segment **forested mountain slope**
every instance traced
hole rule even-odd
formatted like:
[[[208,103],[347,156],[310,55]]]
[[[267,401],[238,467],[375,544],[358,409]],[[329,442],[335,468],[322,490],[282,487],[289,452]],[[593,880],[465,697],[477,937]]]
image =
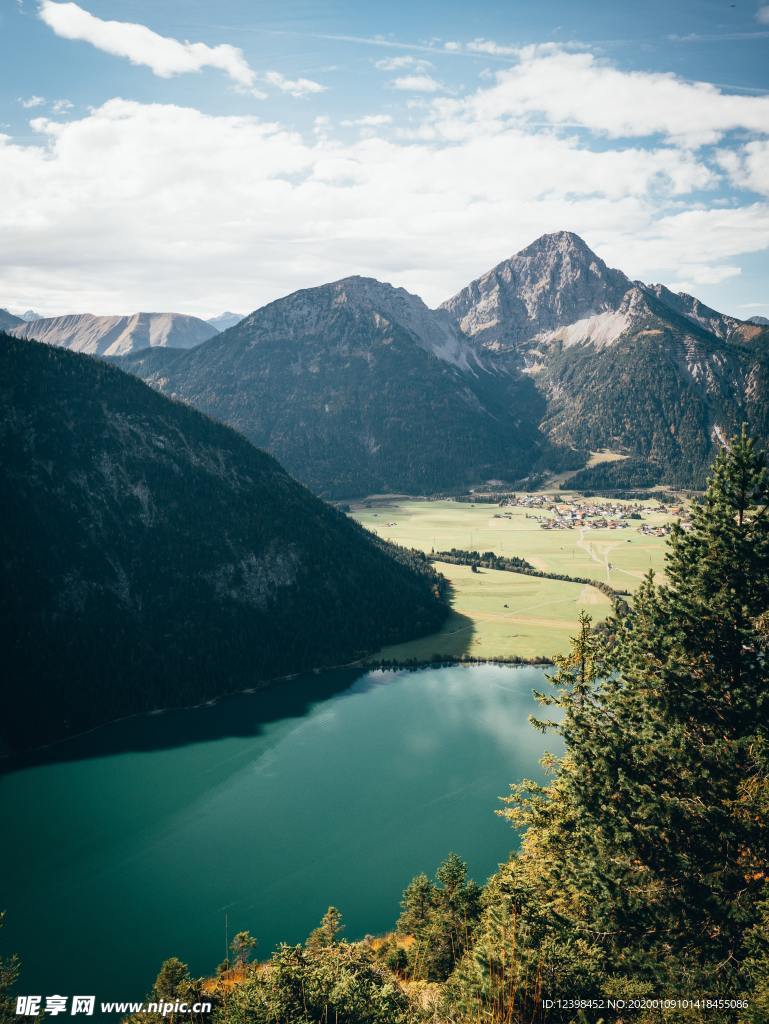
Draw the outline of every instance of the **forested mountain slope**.
[[[559,461],[537,429],[545,407],[530,381],[513,370],[490,368],[443,312],[431,311],[414,295],[370,279],[353,278],[298,292],[254,312],[232,328],[191,352],[141,352],[121,363],[163,391],[229,423],[276,456],[288,470],[319,493],[340,498],[378,492],[422,493],[466,486],[488,478],[514,479],[524,474],[541,457]]]
[[[52,347],[0,335],[0,475],[4,504],[0,551],[0,619],[3,628],[4,672],[0,718],[0,749],[38,744],[131,712],[192,703],[303,669],[346,662],[373,648],[435,630],[446,616],[437,579],[422,560],[391,550],[294,481],[276,461],[236,433],[182,404],[171,401],[109,364]]]

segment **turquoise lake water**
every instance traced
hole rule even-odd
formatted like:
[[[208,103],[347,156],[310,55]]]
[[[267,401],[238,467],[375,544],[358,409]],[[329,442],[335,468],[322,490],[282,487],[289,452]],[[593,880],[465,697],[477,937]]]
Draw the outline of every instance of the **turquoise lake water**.
[[[468,862],[473,878],[483,882],[516,844],[516,834],[494,812],[511,782],[542,775],[538,763],[544,749],[559,750],[557,737],[542,737],[527,722],[537,708],[531,689],[543,687],[543,670],[485,665],[396,672],[330,672],[298,678],[261,692],[236,696],[204,708],[131,719],[50,750],[47,763],[30,764],[0,776],[0,807],[6,829],[0,854],[0,909],[8,910],[1,949],[18,951],[24,960],[19,992],[42,994],[95,994],[98,999],[142,999],[164,958],[176,954],[198,975],[212,973],[225,954],[225,919],[230,935],[247,928],[258,938],[257,956],[265,957],[278,941],[301,942],[331,903],[343,910],[348,938],[383,932],[395,925],[402,889],[417,872],[431,873],[451,849]]]

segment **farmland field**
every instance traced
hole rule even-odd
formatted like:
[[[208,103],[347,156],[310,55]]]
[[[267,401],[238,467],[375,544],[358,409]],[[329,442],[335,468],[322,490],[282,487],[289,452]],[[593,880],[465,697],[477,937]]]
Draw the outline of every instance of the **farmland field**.
[[[674,518],[655,502],[638,503],[642,520],[629,520],[626,529],[576,527],[562,530],[543,530],[534,515],[551,516],[546,510],[481,504],[474,505],[448,500],[437,501],[398,499],[391,502],[382,499],[353,506],[350,514],[372,531],[403,546],[418,548],[427,552],[458,548],[526,558],[536,569],[605,581],[618,590],[634,591],[650,568],[660,577],[664,571],[665,539],[638,532],[643,523],[656,528]],[[575,629],[580,609],[584,608],[598,620],[610,613],[610,601],[593,587],[485,569],[473,574],[469,567],[440,563],[436,566],[453,584],[453,614],[439,634],[382,650],[381,657],[426,659],[436,655],[487,657],[533,657],[564,652]]]

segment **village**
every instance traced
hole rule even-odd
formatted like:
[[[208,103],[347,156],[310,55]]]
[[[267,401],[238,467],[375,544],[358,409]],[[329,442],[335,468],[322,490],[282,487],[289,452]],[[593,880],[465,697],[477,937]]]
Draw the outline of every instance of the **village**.
[[[564,497],[533,493],[507,496],[500,504],[500,508],[513,507],[541,510],[536,512],[526,512],[526,518],[536,520],[542,530],[559,530],[579,528],[593,530],[600,529],[619,530],[631,528],[632,522],[642,520],[644,515],[655,514],[660,510],[654,505],[633,505],[610,500],[587,500],[577,497]],[[641,534],[664,537],[670,533],[673,524],[652,525],[643,522],[637,529]],[[684,519],[683,525],[686,529],[688,517],[686,509],[680,505],[669,509],[671,515]],[[494,518],[512,518],[512,513],[503,511],[494,514]]]

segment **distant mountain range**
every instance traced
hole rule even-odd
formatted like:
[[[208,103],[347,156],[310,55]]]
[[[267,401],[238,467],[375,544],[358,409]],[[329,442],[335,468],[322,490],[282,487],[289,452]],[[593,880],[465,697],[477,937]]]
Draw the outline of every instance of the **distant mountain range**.
[[[231,424],[279,458],[292,473],[323,496],[341,497],[384,491],[431,492],[454,489],[493,478],[512,481],[538,471],[583,465],[589,449],[608,448],[632,456],[609,473],[617,486],[633,485],[633,478],[699,487],[717,446],[746,419],[763,435],[769,434],[767,363],[769,333],[762,324],[723,315],[688,295],[634,281],[606,265],[576,234],[562,232],[546,235],[477,279],[434,311],[407,291],[361,277],[294,293],[248,315],[235,326],[189,352],[152,350],[129,355],[123,365],[163,391]]]
[[[223,331],[239,323],[243,318],[245,314],[232,313],[234,312],[226,311],[206,321],[206,322],[217,329],[217,331]]]
[[[10,313],[6,308],[0,308],[0,330],[7,331],[24,323],[22,318]]]
[[[37,340],[91,355],[118,356],[149,347],[191,348],[218,334],[217,328],[193,316],[175,313],[138,313],[124,316],[97,316],[90,314],[71,314],[24,322],[15,317],[16,323],[4,323],[0,318],[0,327],[17,337]]]
[[[435,631],[446,615],[438,580],[424,558],[398,550],[377,539],[291,479],[275,461],[232,430],[166,398],[107,362],[0,334],[0,483],[3,495],[3,529],[0,535],[0,618],[3,628],[3,687],[0,696],[0,751],[36,745],[128,713],[194,703],[288,673],[350,661],[379,646]]]

